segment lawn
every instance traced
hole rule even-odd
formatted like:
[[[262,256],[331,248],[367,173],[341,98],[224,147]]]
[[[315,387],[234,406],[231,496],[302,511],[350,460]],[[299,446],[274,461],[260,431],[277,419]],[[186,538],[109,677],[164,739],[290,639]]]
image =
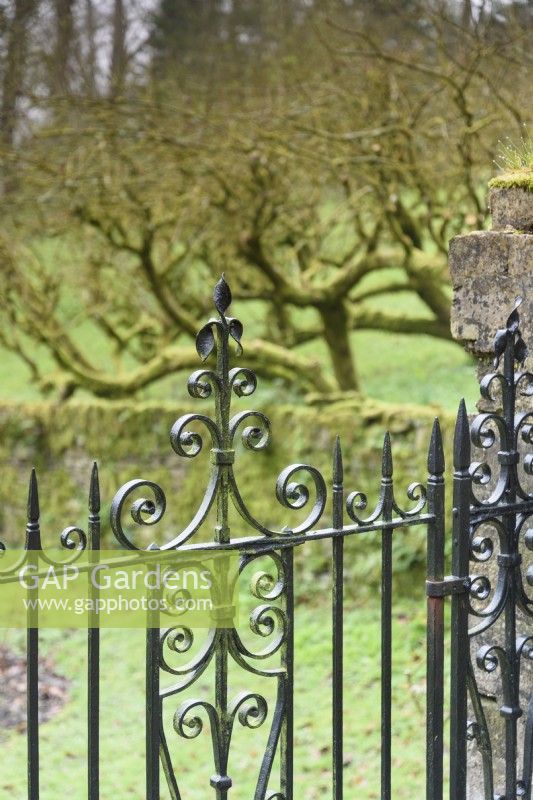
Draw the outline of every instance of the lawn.
[[[101,798],[144,799],[143,757],[144,753],[144,644],[142,631],[102,631],[102,789]],[[317,800],[330,794],[331,654],[329,606],[306,603],[297,607],[295,641],[296,663],[295,708],[295,797],[299,800]],[[345,611],[345,785],[348,796],[368,800],[379,797],[380,736],[379,732],[380,646],[378,598],[361,606],[353,603]],[[393,737],[394,797],[398,800],[423,796],[425,669],[425,618],[422,594],[417,592],[419,599],[399,598],[394,611]],[[42,774],[41,800],[55,800],[59,797],[82,798],[86,779],[85,692],[86,650],[84,632],[43,632],[43,651],[54,658],[57,670],[70,678],[69,700],[53,719],[42,726],[41,742]],[[213,771],[208,726],[196,740],[186,741],[169,732],[169,741],[184,800],[204,800],[212,795],[208,780]],[[237,800],[250,800],[270,717],[262,728],[253,731],[236,726],[229,769],[235,783],[230,795]],[[15,800],[25,798],[26,749],[23,732],[2,732],[3,764],[0,793]],[[235,669],[230,676],[232,691],[264,691],[266,698],[272,697],[269,682]],[[211,699],[211,674],[193,689],[182,696]],[[3,631],[3,639],[23,645],[21,631]],[[182,700],[168,700],[168,713],[172,713]],[[270,790],[276,790],[275,771]]]
[[[455,343],[422,336],[405,336],[380,332],[356,332],[352,336],[361,382],[368,396],[389,402],[430,404],[454,411],[461,396],[471,405],[477,397],[477,385],[471,359]],[[323,582],[313,595],[308,583],[296,613],[295,747],[295,800],[315,800],[331,795],[331,633],[329,604]],[[347,796],[367,800],[379,797],[380,753],[380,649],[379,592],[349,588],[345,619],[345,784]],[[102,631],[102,726],[102,799],[139,800],[144,799],[144,637],[141,631]],[[403,594],[396,596],[394,618],[393,713],[394,799],[401,800],[424,796],[425,652],[425,614],[422,585],[408,587],[415,579],[410,572],[402,581]],[[46,631],[42,634],[43,652],[54,660],[56,670],[71,680],[68,703],[42,728],[41,743],[42,781],[41,800],[84,797],[86,780],[86,643],[82,632]],[[207,724],[199,738],[188,742],[169,732],[169,743],[184,800],[204,800],[213,795],[208,780],[214,770]],[[234,781],[231,800],[250,800],[271,719],[255,732],[236,726],[229,768]],[[22,800],[26,795],[26,745],[23,733],[3,730],[1,734],[3,755],[0,795]],[[24,365],[9,353],[0,352],[0,398],[31,400],[39,396]],[[171,376],[143,393],[140,399],[174,399],[178,405],[186,396],[185,375]],[[259,691],[272,698],[269,682],[234,669],[230,675],[231,691]],[[380,298],[381,308],[420,315],[425,312],[419,301],[406,293]],[[78,342],[105,353],[90,323],[85,322],[75,331]],[[212,675],[208,671],[197,686],[183,696],[212,699]],[[22,650],[25,641],[21,631],[0,631],[0,639]],[[257,316],[246,305],[244,341],[256,332]],[[261,383],[261,401],[278,401],[281,387]],[[328,359],[323,343],[302,349],[320,360]],[[173,712],[181,700],[167,701],[168,713]],[[283,399],[289,402],[297,396],[284,391]],[[346,557],[358,557],[349,544]],[[277,789],[274,770],[270,791]]]

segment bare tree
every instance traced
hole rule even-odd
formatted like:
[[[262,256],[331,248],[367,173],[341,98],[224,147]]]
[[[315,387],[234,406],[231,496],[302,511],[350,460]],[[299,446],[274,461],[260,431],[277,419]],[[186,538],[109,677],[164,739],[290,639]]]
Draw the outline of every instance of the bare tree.
[[[114,0],[113,6],[112,29],[112,44],[110,68],[110,97],[118,97],[123,92],[128,62],[128,53],[126,41],[127,29],[127,18],[124,4],[124,0]]]
[[[53,56],[51,60],[52,86],[53,95],[66,96],[70,91],[70,61],[72,52],[74,35],[74,21],[73,16],[74,0],[54,0],[55,26],[55,40]]]
[[[28,47],[30,21],[36,10],[38,4],[37,0],[14,0],[12,15],[7,27],[5,51],[5,60],[2,84],[2,94],[0,106],[0,133],[4,146],[12,146],[16,129],[18,113],[17,104],[23,92],[25,75],[24,68]]]
[[[364,6],[324,0],[291,27],[287,42],[246,61],[246,83],[223,65],[211,75],[198,72],[160,93],[161,74],[142,92],[130,72],[126,99],[123,72],[110,99],[77,103],[76,118],[42,127],[20,154],[21,191],[4,219],[2,312],[5,343],[30,365],[36,381],[67,396],[80,388],[105,398],[131,395],[196,362],[194,335],[206,313],[205,288],[226,271],[238,299],[252,308],[253,330],[247,341],[248,359],[260,374],[283,380],[306,393],[360,392],[355,331],[372,330],[450,338],[447,242],[452,235],[486,224],[485,186],[498,139],[533,116],[526,101],[530,58],[522,30],[494,18],[474,19],[466,31],[447,5],[402,0],[405,18],[385,0],[379,4],[392,12],[379,19]],[[124,34],[125,7],[114,4],[119,44],[114,64],[130,58]],[[89,319],[101,346],[96,349],[78,334],[78,322]],[[33,354],[38,342],[55,360],[57,371],[44,370]],[[44,233],[58,243],[51,268],[49,253],[41,245]],[[317,358],[324,345],[327,357]]]

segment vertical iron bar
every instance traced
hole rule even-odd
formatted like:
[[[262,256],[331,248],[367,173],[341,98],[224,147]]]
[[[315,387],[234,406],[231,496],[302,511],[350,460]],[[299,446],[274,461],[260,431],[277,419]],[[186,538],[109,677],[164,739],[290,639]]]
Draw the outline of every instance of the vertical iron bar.
[[[160,636],[160,624],[159,611],[149,608],[146,641],[146,794],[147,800],[160,800],[160,734],[162,723],[162,704],[160,696],[160,667],[159,658]],[[148,595],[149,601],[159,600],[159,591],[151,590]]]
[[[467,758],[467,677],[469,657],[468,615],[468,594],[452,595],[451,610],[451,657],[450,716],[450,800],[466,800]],[[455,577],[467,579],[469,575],[469,538],[470,516],[471,480],[469,471],[471,456],[469,423],[464,398],[460,404],[456,422],[454,442],[453,517],[452,570]]]
[[[215,758],[217,773],[211,779],[211,784],[215,790],[216,800],[227,800],[228,792],[232,785],[232,779],[227,775],[228,757],[228,730],[227,726],[228,712],[228,639],[226,630],[221,632],[215,656],[215,688],[216,710],[219,723],[220,739],[217,743],[217,751]],[[215,304],[221,315],[222,327],[217,329],[218,342],[217,351],[217,371],[220,381],[215,403],[216,421],[220,433],[222,451],[229,451],[231,447],[231,438],[229,430],[229,419],[231,400],[231,388],[229,380],[229,331],[227,321],[217,302],[217,285],[214,296]],[[230,488],[228,464],[224,461],[218,464],[220,471],[220,486],[216,501],[217,505],[215,535],[215,542],[226,543],[230,541],[229,512],[229,498]],[[227,579],[226,569],[223,562],[216,562],[217,579],[222,587]],[[213,463],[217,463],[216,453],[212,453]]]
[[[99,800],[99,734],[100,692],[100,631],[98,625],[98,618],[95,611],[91,611],[89,617],[88,644],[88,693],[87,697],[88,717],[88,800]],[[89,510],[88,523],[89,545],[89,564],[96,564],[98,560],[98,552],[100,548],[100,493],[97,463],[94,462],[91,475],[88,506]],[[94,586],[93,581],[89,579],[89,596],[92,602],[91,608],[95,609],[95,602],[98,597],[98,589]]]
[[[391,711],[392,699],[391,673],[392,665],[392,542],[393,528],[385,525],[382,529],[381,617],[381,800],[391,800],[391,753],[392,719]],[[382,518],[385,522],[392,519],[393,479],[393,467],[390,436],[388,431],[385,435],[383,448],[381,488],[383,504]]]
[[[333,783],[333,800],[342,800],[343,794],[343,609],[344,540],[342,536],[333,537],[332,550],[333,569],[332,574],[332,725],[333,729],[332,748]],[[341,446],[337,436],[333,456],[333,527],[337,530],[343,530],[343,503],[344,499],[343,482],[343,466]]]
[[[282,728],[280,753],[281,757],[281,792],[285,800],[293,800],[293,774],[294,722],[293,714],[294,702],[294,568],[294,552],[292,547],[282,550],[282,558],[286,583],[285,600],[285,610],[287,621],[287,632],[285,644],[282,649],[281,662],[284,671],[285,691],[285,717]]]
[[[38,588],[30,588],[28,592],[27,631],[27,710],[28,800],[38,800],[39,796],[39,648],[38,609],[36,605],[38,599]],[[38,567],[38,554],[35,552],[41,549],[39,518],[40,514],[37,478],[34,467],[31,473],[29,487],[27,509],[26,541],[25,546],[29,553],[27,564]]]
[[[507,591],[504,626],[505,650],[508,661],[508,702],[505,703],[505,686],[504,690],[504,705],[500,710],[500,715],[505,719],[505,769],[506,797],[515,798],[517,789],[517,760],[518,756],[517,721],[522,714],[520,706],[519,687],[520,657],[517,653],[516,618],[517,597],[516,562],[518,555],[518,544],[515,538],[516,514],[506,514],[502,520],[506,530],[507,550]],[[516,465],[519,457],[514,445],[515,435],[515,351],[514,338],[508,337],[504,355],[504,370],[505,388],[503,409],[507,433],[507,452],[503,452],[498,455],[501,464],[508,463],[509,476],[504,500],[511,505],[516,502]]]
[[[426,723],[426,800],[442,800],[443,794],[443,715],[444,691],[444,597],[427,596],[427,690]],[[441,432],[438,418],[433,426],[428,457],[428,471],[429,475],[427,489],[428,511],[434,518],[428,525],[427,576],[428,581],[442,581],[444,577],[445,559],[445,487],[443,474],[445,466]]]

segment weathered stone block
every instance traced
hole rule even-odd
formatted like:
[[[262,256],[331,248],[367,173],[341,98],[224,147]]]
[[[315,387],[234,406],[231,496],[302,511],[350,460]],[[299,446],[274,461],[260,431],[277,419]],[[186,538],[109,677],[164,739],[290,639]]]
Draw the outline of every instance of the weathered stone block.
[[[524,302],[521,311],[521,316],[524,340],[531,342],[533,334],[533,235],[493,231],[484,231],[458,236],[450,242],[449,261],[453,292],[451,323],[453,337],[476,355],[482,357],[492,355],[495,331],[504,325],[507,315],[512,311],[517,296],[523,296]],[[533,360],[530,355],[530,368],[533,367]]]
[[[532,192],[525,189],[516,187],[517,188],[495,188],[490,191],[489,202],[492,218],[492,230],[499,230],[512,229],[524,232],[533,232],[533,211]]]

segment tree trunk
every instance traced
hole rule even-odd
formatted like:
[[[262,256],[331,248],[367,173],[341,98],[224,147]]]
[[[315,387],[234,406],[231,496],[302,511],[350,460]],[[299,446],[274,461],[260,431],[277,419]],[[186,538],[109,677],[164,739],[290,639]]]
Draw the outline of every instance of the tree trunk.
[[[64,96],[69,94],[70,86],[69,63],[73,41],[73,6],[74,0],[55,0],[55,12],[56,34],[54,61],[52,68],[52,90],[55,95]]]
[[[113,15],[112,49],[111,60],[110,91],[111,97],[116,97],[122,93],[124,86],[127,63],[128,58],[126,46],[126,38],[127,22],[123,0],[114,0]]]
[[[85,7],[85,28],[87,40],[87,55],[85,69],[85,82],[88,94],[92,97],[95,97],[97,93],[97,63],[96,40],[96,33],[95,10],[93,4],[93,0],[86,0]]]
[[[36,8],[37,0],[16,0],[12,20],[8,34],[5,58],[4,74],[2,84],[2,98],[0,108],[0,135],[4,146],[11,147],[15,136],[17,119],[17,102],[23,91],[24,73],[24,67],[27,51],[28,27],[30,19]]]
[[[346,309],[342,301],[330,306],[323,306],[318,309],[324,325],[324,334],[332,364],[335,377],[340,389],[344,391],[357,391],[360,387],[355,365],[355,360],[350,341],[349,317]]]
[[[463,0],[461,13],[462,19],[462,26],[464,30],[469,30],[472,26],[472,22],[473,18],[472,13],[472,5],[471,0]]]

